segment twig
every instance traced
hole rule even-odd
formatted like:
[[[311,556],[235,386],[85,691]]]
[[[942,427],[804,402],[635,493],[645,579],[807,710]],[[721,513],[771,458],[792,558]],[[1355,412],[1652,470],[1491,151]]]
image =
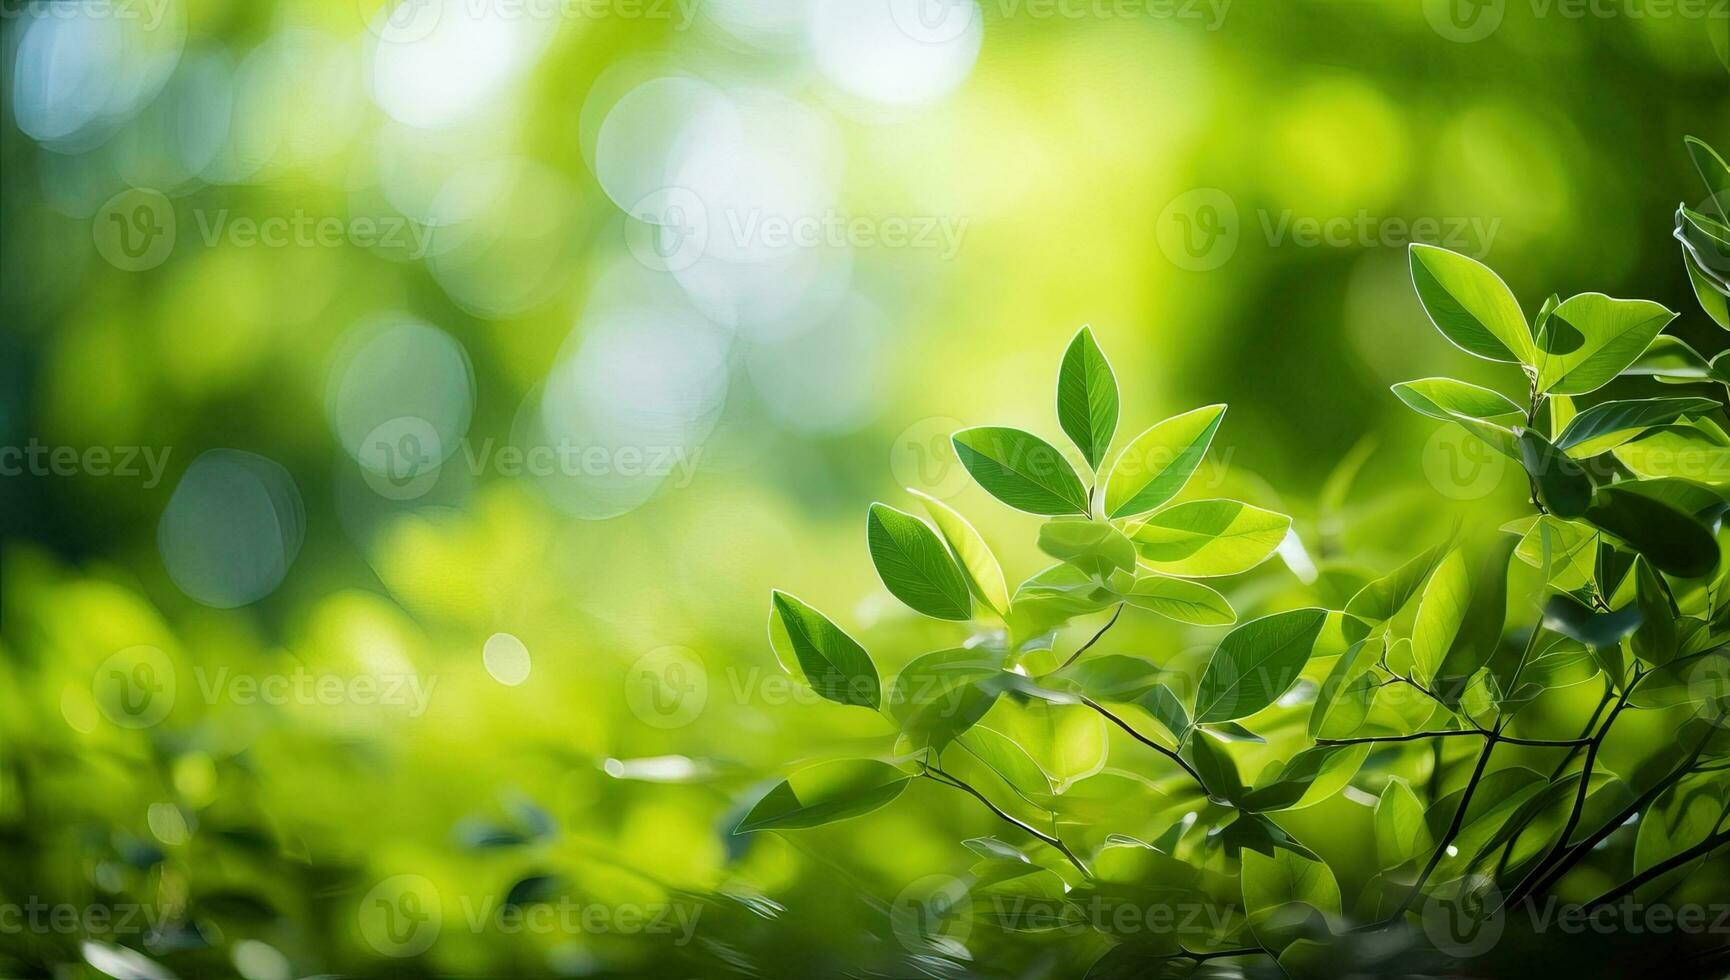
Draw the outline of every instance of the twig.
[[[1066,668],[1102,638],[1105,633],[1115,624],[1124,607],[1124,603],[1120,602],[1109,621],[1085,643],[1074,652],[1059,666],[1059,670]]]
[[[1102,705],[1088,697],[1082,695],[1081,702],[1101,715],[1127,733],[1134,739],[1164,755],[1176,763],[1193,779],[1206,795],[1212,796],[1198,771],[1177,753],[1136,730],[1126,721]]]
[[[1595,899],[1587,905],[1588,915],[1593,910],[1616,901],[1643,885],[1704,855],[1730,841],[1730,830],[1722,830],[1713,834],[1692,847],[1650,867]]]
[[[1006,812],[969,784],[927,762],[925,775],[944,785],[962,790],[977,799],[995,815],[1058,850],[1087,878],[1092,878],[1092,873],[1061,839],[1052,834],[1046,833]]]

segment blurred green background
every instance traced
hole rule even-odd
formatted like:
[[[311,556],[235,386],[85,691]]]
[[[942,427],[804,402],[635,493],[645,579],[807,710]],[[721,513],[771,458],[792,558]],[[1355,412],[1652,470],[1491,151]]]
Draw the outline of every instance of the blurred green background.
[[[1213,472],[1191,494],[1232,494],[1297,515],[1301,553],[1226,587],[1240,611],[1275,609],[1334,560],[1385,569],[1463,516],[1492,526],[1521,507],[1523,481],[1391,398],[1389,383],[1439,374],[1504,387],[1505,378],[1440,339],[1410,293],[1404,246],[1415,237],[1483,258],[1533,311],[1544,296],[1594,290],[1662,301],[1705,355],[1725,346],[1693,301],[1669,230],[1676,202],[1697,193],[1680,138],[1730,136],[1724,11],[1626,0],[1569,16],[1570,4],[1335,0],[1218,2],[973,0],[423,0],[6,2],[0,204],[0,898],[16,923],[35,905],[140,910],[152,926],[0,928],[4,975],[229,975],[911,975],[929,969],[896,943],[887,906],[909,883],[970,864],[959,838],[995,832],[991,818],[926,785],[872,816],[796,837],[727,834],[756,792],[801,763],[885,746],[884,720],[820,703],[782,678],[764,636],[768,589],[782,586],[827,610],[865,643],[885,672],[963,637],[892,605],[863,549],[863,508],[925,489],[972,516],[1016,580],[1040,569],[1031,519],[996,508],[945,455],[943,436],[964,424],[1018,424],[1051,437],[1054,365],[1072,332],[1090,323],[1117,366],[1129,432],[1201,403],[1230,402]],[[1065,975],[1104,948],[1088,936],[1043,941],[976,929],[969,944],[981,975]],[[1143,620],[1120,627],[1112,642],[1159,658],[1218,637]],[[598,910],[585,928],[511,927],[491,911],[548,906]],[[1323,487],[1355,448],[1364,470],[1342,502]],[[1340,861],[1358,844],[1336,823]],[[1113,741],[1110,766],[1138,759]]]

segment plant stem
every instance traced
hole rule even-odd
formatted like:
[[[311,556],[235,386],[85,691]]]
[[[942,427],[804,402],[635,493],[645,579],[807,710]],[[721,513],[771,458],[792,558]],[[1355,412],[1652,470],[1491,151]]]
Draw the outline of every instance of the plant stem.
[[[1241,947],[1214,951],[1196,952],[1184,948],[1176,955],[1198,962],[1202,962],[1213,959],[1254,955],[1260,955],[1269,956],[1274,955],[1260,947]]]
[[[1058,670],[1065,669],[1102,638],[1105,633],[1111,629],[1118,619],[1124,607],[1124,603],[1120,602],[1109,621],[1085,643],[1074,652],[1059,666]]]
[[[1058,850],[1087,878],[1092,878],[1092,873],[1061,839],[1052,834],[1048,834],[1017,818],[1003,810],[972,786],[933,765],[927,764],[925,774],[941,784],[962,790],[977,799],[996,816]]]
[[[1426,865],[1401,904],[1385,921],[1389,923],[1399,920],[1415,900],[1445,855],[1449,847],[1462,829],[1469,806],[1481,781],[1493,751],[1499,739],[1499,734],[1492,732],[1486,741],[1467,783],[1456,811],[1444,835],[1437,845]]]
[[[1615,696],[1614,684],[1606,684],[1606,688],[1596,708],[1581,731],[1581,745],[1588,743],[1589,738],[1604,710]],[[1551,783],[1559,778],[1578,753],[1578,745],[1564,756],[1550,776]]]
[[[1613,832],[1650,805],[1667,789],[1694,771],[1693,767],[1710,739],[1712,732],[1708,731],[1681,764],[1651,786],[1626,808],[1591,834],[1559,855],[1544,874],[1534,882],[1528,894],[1534,894],[1552,887],[1567,871]]]
[[[1207,796],[1212,797],[1199,773],[1179,754],[1137,731],[1126,721],[1102,705],[1088,697],[1082,695],[1081,700],[1083,704],[1097,712],[1138,741],[1164,755],[1179,765],[1196,783]]]
[[[1568,847],[1569,838],[1577,827],[1582,816],[1597,755],[1621,712],[1626,708],[1630,696],[1638,680],[1637,676],[1635,682],[1628,685],[1617,700],[1604,723],[1588,745],[1574,802],[1564,826],[1557,839],[1510,894],[1505,904],[1510,906],[1527,897]]]
[[[1373,736],[1338,739],[1315,739],[1315,745],[1337,746],[1372,743],[1405,742],[1433,738],[1467,736],[1492,737],[1503,743],[1536,747],[1577,747],[1588,744],[1591,740],[1587,738],[1554,740],[1525,738],[1502,735],[1483,729],[1458,729],[1415,733],[1395,736]]]
[[[1647,883],[1706,854],[1730,841],[1730,829],[1716,832],[1692,847],[1650,867],[1595,899],[1587,905],[1588,914],[1595,909],[1614,902]]]

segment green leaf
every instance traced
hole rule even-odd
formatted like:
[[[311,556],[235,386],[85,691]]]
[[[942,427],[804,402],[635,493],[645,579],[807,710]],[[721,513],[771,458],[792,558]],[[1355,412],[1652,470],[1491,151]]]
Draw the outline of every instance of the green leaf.
[[[1545,628],[1579,642],[1594,651],[1603,651],[1615,647],[1622,639],[1635,631],[1642,619],[1642,612],[1636,606],[1629,606],[1615,612],[1599,613],[1569,594],[1551,595],[1545,604],[1543,624]],[[1622,672],[1620,662],[1605,663],[1615,682],[1620,682]]]
[[[1684,143],[1692,161],[1710,193],[1710,200],[1719,220],[1730,223],[1730,165],[1708,144],[1696,137],[1686,135]]]
[[[1455,549],[1437,567],[1424,589],[1412,630],[1412,647],[1416,679],[1427,686],[1433,681],[1458,633],[1471,602],[1472,589],[1463,552]]]
[[[1038,546],[1045,554],[1078,566],[1091,574],[1106,576],[1113,569],[1133,572],[1136,566],[1136,548],[1125,535],[1110,523],[1083,518],[1058,518],[1045,523],[1039,530]]]
[[[911,777],[887,763],[871,760],[848,760],[819,764],[795,773],[777,785],[750,810],[733,832],[739,834],[770,829],[810,828],[865,814],[891,802],[904,790]]]
[[[877,708],[881,699],[880,681],[874,664],[861,646],[825,616],[790,594],[773,591],[770,624],[770,643],[784,664],[789,661],[784,652],[790,650],[810,686],[821,696],[837,703]]]
[[[1346,755],[1348,747],[1334,746],[1313,746],[1300,752],[1282,766],[1274,764],[1272,773],[1265,772],[1255,787],[1245,794],[1239,802],[1244,809],[1263,812],[1293,808],[1304,799],[1309,789],[1337,758]],[[1358,747],[1352,746],[1349,754],[1355,754]]]
[[[1162,421],[1141,434],[1117,456],[1108,478],[1105,493],[1105,512],[1112,520],[1144,513],[1169,501],[1183,488],[1203,459],[1226,411],[1224,404],[1205,407]]]
[[[1657,570],[1679,578],[1698,578],[1709,574],[1717,568],[1719,557],[1718,545],[1711,532],[1693,518],[1660,501],[1618,485],[1599,489],[1585,515],[1590,523],[1620,539],[1635,551],[1646,557]]]
[[[1485,265],[1458,253],[1425,244],[1413,244],[1410,249],[1410,263],[1414,284],[1426,313],[1446,338],[1466,352],[1494,361],[1532,363],[1533,340],[1517,301],[1504,282]]]
[[[1242,851],[1240,876],[1245,909],[1252,929],[1263,942],[1281,949],[1296,939],[1293,930],[1302,918],[1301,911],[1289,908],[1295,904],[1333,915],[1341,914],[1340,889],[1332,871],[1325,863],[1307,859],[1287,849],[1276,847],[1270,857],[1246,848]]]
[[[1604,402],[1584,410],[1574,417],[1556,440],[1555,446],[1579,458],[1589,457],[1609,450],[1627,441],[1649,427],[1667,424],[1686,414],[1698,415],[1718,409],[1718,404],[1710,399],[1695,397],[1676,397]]]
[[[1236,614],[1226,599],[1216,591],[1200,583],[1156,575],[1142,575],[1130,592],[1123,594],[1123,599],[1133,606],[1153,612],[1179,622],[1201,626],[1230,625],[1236,621]]]
[[[1585,293],[1564,301],[1550,318],[1548,336],[1539,338],[1540,350],[1537,357],[1539,391],[1571,395],[1584,394],[1602,386],[1638,360],[1661,331],[1677,314],[1652,301],[1615,299],[1600,293]]]
[[[1009,427],[975,427],[956,433],[952,439],[959,459],[982,488],[1007,505],[1026,512],[1047,516],[1074,514],[1086,515],[1089,509],[1086,489],[1072,467],[1059,450],[1030,433]]]
[[[1328,615],[1324,609],[1307,608],[1276,614],[1243,623],[1227,635],[1213,654],[1199,682],[1195,718],[1197,724],[1229,721],[1249,716],[1273,703],[1298,680]]]
[[[1522,535],[1514,555],[1529,565],[1545,573],[1547,582],[1555,588],[1570,591],[1582,588],[1594,578],[1597,552],[1601,536],[1590,525],[1546,515],[1510,525],[1506,529],[1515,529]]]
[[[962,570],[931,528],[919,519],[881,503],[873,503],[868,510],[867,531],[869,551],[878,575],[889,592],[915,611],[937,619],[963,621],[971,619],[972,607],[969,589]]]
[[[980,649],[954,649],[922,655],[907,663],[890,687],[887,708],[914,747],[934,746],[940,750],[959,735],[969,729],[990,709],[996,698],[996,692],[979,684],[1001,672],[1001,658]]]
[[[1407,782],[1395,776],[1386,784],[1374,810],[1374,825],[1378,865],[1383,870],[1391,870],[1431,850],[1433,846],[1424,818],[1424,807]]]
[[[927,494],[909,488],[910,493],[919,497],[953,554],[957,557],[975,595],[1001,616],[1007,615],[1011,607],[1009,594],[1000,564],[983,538],[968,520],[952,508]]]
[[[1028,753],[1010,738],[988,727],[976,725],[957,738],[955,743],[982,763],[1019,794],[1030,800],[1051,794],[1051,780]]]
[[[1623,371],[1624,375],[1652,376],[1659,380],[1677,383],[1686,383],[1706,378],[1708,374],[1708,362],[1684,341],[1671,335],[1661,334],[1636,361]]]
[[[1580,464],[1559,450],[1534,428],[1517,429],[1523,467],[1535,482],[1539,498],[1549,511],[1561,517],[1570,518],[1582,516],[1590,503],[1593,490],[1591,481]]]
[[[1434,547],[1406,562],[1391,572],[1363,586],[1347,603],[1345,612],[1365,622],[1378,623],[1394,618],[1410,599],[1417,594],[1435,568],[1449,552],[1449,545],[1443,544]]]
[[[1155,572],[1190,577],[1215,577],[1242,573],[1260,564],[1273,554],[1290,529],[1291,518],[1237,501],[1218,499],[1185,502],[1154,514],[1130,533],[1146,566]]]
[[[1213,734],[1199,729],[1184,744],[1180,754],[1195,768],[1210,798],[1223,801],[1237,801],[1246,792],[1235,764],[1225,747],[1217,742]]]
[[[1636,438],[1611,450],[1618,462],[1637,475],[1647,479],[1673,477],[1719,484],[1730,482],[1730,440],[1713,425],[1679,423],[1651,429]]]
[[[1511,421],[1523,417],[1524,411],[1519,405],[1500,393],[1490,389],[1447,378],[1427,378],[1393,385],[1392,390],[1400,400],[1420,414],[1443,421],[1454,421],[1456,415],[1489,420]]]
[[[1673,660],[1678,651],[1680,613],[1667,585],[1645,557],[1637,557],[1634,568],[1636,604],[1642,616],[1642,623],[1631,638],[1631,648],[1635,655],[1644,661],[1655,666],[1662,666]]]
[[[1105,456],[1119,418],[1119,394],[1115,376],[1089,327],[1083,327],[1075,336],[1062,359],[1058,383],[1057,409],[1060,425],[1085,458],[1090,467],[1097,470]]]

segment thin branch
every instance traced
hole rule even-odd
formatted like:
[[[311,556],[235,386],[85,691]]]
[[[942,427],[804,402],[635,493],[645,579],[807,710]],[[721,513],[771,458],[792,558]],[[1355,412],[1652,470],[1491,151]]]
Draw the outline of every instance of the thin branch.
[[[1118,619],[1124,607],[1124,603],[1120,602],[1109,621],[1085,643],[1073,653],[1059,666],[1058,670],[1065,669],[1102,638],[1105,633],[1110,630]]]
[[[1316,739],[1314,744],[1325,746],[1339,746],[1370,743],[1405,742],[1433,738],[1471,736],[1494,738],[1503,743],[1536,747],[1576,747],[1588,744],[1591,740],[1586,738],[1557,740],[1524,738],[1497,734],[1485,729],[1456,729],[1415,733],[1395,736],[1373,736],[1336,739]]]
[[[1534,894],[1552,887],[1575,864],[1589,853],[1604,839],[1650,805],[1668,788],[1695,771],[1693,764],[1698,760],[1713,733],[1709,730],[1681,764],[1651,786],[1626,808],[1591,834],[1559,855],[1547,870],[1532,885],[1529,894]]]
[[[1082,695],[1081,700],[1083,704],[1097,712],[1141,743],[1159,752],[1178,764],[1196,783],[1202,789],[1203,793],[1211,798],[1211,794],[1197,770],[1177,753],[1138,731],[1121,717],[1090,698]]]
[[[1559,836],[1510,894],[1505,905],[1512,906],[1531,894],[1556,861],[1560,860],[1567,850],[1571,836],[1582,818],[1591,779],[1599,751],[1621,713],[1628,706],[1629,698],[1640,678],[1638,674],[1622,693],[1587,748],[1573,806]]]
[[[925,774],[941,784],[962,790],[977,799],[995,815],[1058,850],[1087,878],[1092,878],[1092,873],[1061,839],[1052,834],[1046,833],[1006,812],[969,784],[933,765],[927,763]]]
[[[1616,901],[1632,892],[1641,886],[1712,851],[1730,841],[1730,830],[1723,830],[1713,834],[1692,847],[1650,867],[1595,899],[1587,905],[1588,915],[1593,910]]]
[[[1415,900],[1463,827],[1468,809],[1479,786],[1499,737],[1492,733],[1492,737],[1487,739],[1467,783],[1456,811],[1445,833],[1437,845],[1426,865],[1397,909],[1376,927],[1400,920]]]
[[[1274,955],[1262,947],[1241,947],[1229,949],[1211,951],[1197,952],[1182,948],[1176,956],[1187,958],[1199,963],[1213,959],[1254,955],[1270,956]]]
[[[1606,688],[1596,708],[1581,731],[1582,744],[1589,742],[1591,735],[1603,713],[1615,696],[1614,684],[1606,684]],[[1549,776],[1552,783],[1559,778],[1578,753],[1578,745],[1572,750],[1568,752]]]

